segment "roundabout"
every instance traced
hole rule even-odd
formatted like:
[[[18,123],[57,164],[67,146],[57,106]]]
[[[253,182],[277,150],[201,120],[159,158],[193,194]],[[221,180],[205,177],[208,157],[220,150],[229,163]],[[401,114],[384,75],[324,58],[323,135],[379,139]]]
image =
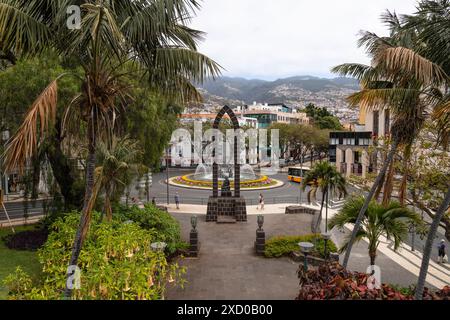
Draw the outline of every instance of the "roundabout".
[[[169,185],[185,188],[203,190],[212,190],[213,184],[212,180],[204,180],[196,179],[196,174],[187,174],[189,175],[177,176],[173,177],[169,179]],[[241,181],[241,190],[266,190],[280,187],[284,185],[284,182],[278,180],[267,176],[261,176],[256,179],[248,180]],[[234,190],[234,180],[230,179],[231,190]],[[221,188],[223,184],[223,181],[219,181],[219,188]]]

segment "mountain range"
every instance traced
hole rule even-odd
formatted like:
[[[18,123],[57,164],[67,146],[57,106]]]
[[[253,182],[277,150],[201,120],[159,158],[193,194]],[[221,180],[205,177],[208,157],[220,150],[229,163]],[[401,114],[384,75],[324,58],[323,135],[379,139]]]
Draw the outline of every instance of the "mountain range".
[[[255,79],[234,78],[230,77],[222,77],[213,81],[209,81],[205,83],[199,88],[205,99],[205,102],[209,104],[252,104],[254,101],[262,103],[283,103],[295,107],[301,107],[309,103],[313,103],[322,107],[335,108],[346,105],[345,100],[346,97],[359,89],[359,84],[357,80],[346,78],[336,78],[330,79],[311,76],[296,76],[287,78],[270,81]]]

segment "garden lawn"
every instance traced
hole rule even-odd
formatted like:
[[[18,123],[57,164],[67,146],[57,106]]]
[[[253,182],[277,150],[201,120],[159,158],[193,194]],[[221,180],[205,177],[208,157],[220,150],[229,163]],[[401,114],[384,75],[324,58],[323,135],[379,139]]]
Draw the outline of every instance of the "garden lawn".
[[[18,266],[22,267],[24,271],[34,278],[38,278],[41,272],[41,267],[37,257],[37,252],[27,251],[10,250],[1,239],[6,236],[12,233],[11,229],[9,228],[0,228],[0,300],[4,300],[7,299],[7,290],[4,286],[3,281],[9,274],[13,273]],[[33,225],[24,227],[15,227],[16,232],[34,229]]]

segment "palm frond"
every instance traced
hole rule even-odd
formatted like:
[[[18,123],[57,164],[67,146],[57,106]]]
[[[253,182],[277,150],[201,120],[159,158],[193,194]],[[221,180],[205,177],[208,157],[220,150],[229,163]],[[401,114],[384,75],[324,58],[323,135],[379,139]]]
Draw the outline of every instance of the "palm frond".
[[[401,70],[412,75],[421,82],[427,85],[441,85],[449,82],[450,80],[443,69],[440,66],[425,58],[411,49],[402,47],[396,47],[394,48],[388,48],[384,50],[376,57],[375,61],[377,65],[380,64],[386,68],[395,71]]]
[[[40,52],[51,40],[51,35],[49,26],[43,21],[39,11],[35,11],[28,5],[20,7],[16,6],[17,2],[9,0],[0,0],[0,50],[5,51],[10,51],[18,53],[25,53],[34,54]]]
[[[10,172],[17,168],[22,173],[26,163],[36,152],[39,142],[43,139],[50,129],[52,124],[55,120],[56,116],[58,85],[56,79],[45,89],[35,101],[26,114],[24,121],[11,141],[7,144],[5,152],[5,171]]]

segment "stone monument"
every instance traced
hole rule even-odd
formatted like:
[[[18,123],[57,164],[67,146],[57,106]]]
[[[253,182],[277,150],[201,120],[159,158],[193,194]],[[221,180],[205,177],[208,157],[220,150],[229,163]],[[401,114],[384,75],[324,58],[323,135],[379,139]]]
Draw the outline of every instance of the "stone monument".
[[[235,135],[234,142],[234,196],[231,190],[230,182],[228,176],[223,183],[220,198],[219,195],[219,166],[214,160],[213,167],[213,194],[209,199],[208,204],[206,222],[213,222],[223,223],[232,222],[247,222],[247,216],[245,198],[240,195],[240,169],[238,147],[238,139]],[[214,129],[218,129],[221,121],[225,114],[228,114],[235,130],[239,130],[240,128],[237,118],[233,111],[227,105],[218,113],[213,126]]]

